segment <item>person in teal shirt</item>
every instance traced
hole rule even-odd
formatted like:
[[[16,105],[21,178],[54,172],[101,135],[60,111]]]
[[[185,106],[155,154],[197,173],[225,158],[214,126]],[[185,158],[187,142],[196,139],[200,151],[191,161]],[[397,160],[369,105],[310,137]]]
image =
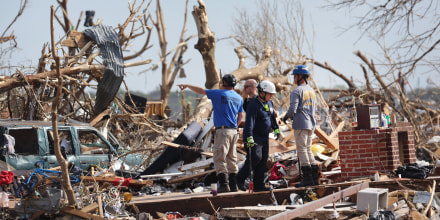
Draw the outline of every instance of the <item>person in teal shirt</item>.
[[[294,133],[298,159],[299,159],[300,164],[303,177],[303,181],[295,185],[295,187],[301,187],[318,185],[318,167],[311,149],[312,143],[312,138],[316,125],[315,115],[317,110],[317,103],[316,94],[313,89],[308,85],[307,80],[311,73],[305,65],[299,65],[294,68],[292,73],[294,76],[294,81],[298,86],[291,92],[290,99],[290,105],[288,111],[282,119],[285,123],[288,118],[292,118],[292,128],[294,129]]]

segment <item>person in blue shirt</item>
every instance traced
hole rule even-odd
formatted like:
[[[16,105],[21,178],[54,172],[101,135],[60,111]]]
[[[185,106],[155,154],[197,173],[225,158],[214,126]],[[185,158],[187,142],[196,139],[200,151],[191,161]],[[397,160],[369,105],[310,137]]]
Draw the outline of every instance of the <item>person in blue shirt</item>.
[[[250,168],[255,175],[253,179],[255,192],[262,191],[267,191],[270,189],[265,186],[264,180],[267,169],[266,165],[269,153],[269,134],[273,129],[278,140],[280,133],[276,120],[275,113],[271,99],[276,93],[275,85],[271,81],[264,80],[258,84],[257,88],[258,92],[258,96],[250,100],[248,106],[247,105],[245,124],[243,130],[243,142],[245,142],[245,147],[247,151],[246,159],[244,164],[236,176],[237,185],[240,190],[246,191],[244,183],[250,174]]]
[[[237,155],[236,146],[239,136],[237,129],[238,122],[241,122],[243,111],[243,99],[238,93],[233,90],[234,86],[237,84],[237,80],[233,74],[225,74],[222,78],[223,89],[206,89],[196,86],[185,84],[178,85],[181,90],[188,88],[197,93],[205,95],[211,100],[214,112],[213,117],[215,129],[215,133],[213,151],[214,166],[215,166],[217,177],[219,182],[218,193],[234,191],[238,191],[235,177],[238,171],[237,162]]]
[[[292,127],[294,130],[294,134],[298,158],[300,163],[303,178],[302,182],[295,185],[295,187],[301,187],[317,185],[319,184],[318,180],[319,176],[318,169],[313,153],[311,149],[312,143],[312,135],[314,132],[316,125],[315,114],[317,110],[317,99],[314,90],[306,83],[310,73],[306,65],[299,65],[294,68],[292,73],[294,76],[294,81],[298,86],[291,92],[290,99],[290,105],[288,111],[282,119],[286,124],[286,119],[293,118]]]

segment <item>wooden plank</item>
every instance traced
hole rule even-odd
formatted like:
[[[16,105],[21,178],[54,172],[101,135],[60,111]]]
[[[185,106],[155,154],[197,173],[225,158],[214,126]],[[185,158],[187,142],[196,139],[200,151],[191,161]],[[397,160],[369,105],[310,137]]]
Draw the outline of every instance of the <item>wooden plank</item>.
[[[276,153],[284,153],[289,152],[291,151],[296,150],[296,145],[290,145],[282,144],[281,141],[280,141],[270,138],[269,141],[269,155],[272,155]]]
[[[60,211],[63,212],[63,213],[79,217],[87,219],[98,220],[105,220],[105,218],[101,218],[100,216],[91,214],[89,213],[83,212],[79,210],[70,208],[65,208]]]
[[[164,144],[171,147],[178,148],[181,146],[184,146],[186,145],[181,145],[174,143],[166,141],[164,141],[160,144]],[[200,152],[200,154],[211,157],[213,157],[213,153],[205,152]],[[188,147],[190,146],[186,146],[187,148]]]
[[[339,143],[334,138],[330,138],[320,127],[316,127],[314,132],[327,146],[328,147],[334,150],[339,149]]]
[[[242,153],[240,154],[246,155],[247,153],[245,149],[237,147],[237,152]]]
[[[153,115],[159,115],[163,117],[165,117],[165,107],[163,103],[164,102],[160,100],[158,101],[147,101],[146,106],[146,115],[147,117]]]
[[[337,151],[336,149],[333,153],[332,151],[331,157],[336,160],[338,159],[339,152],[339,148]]]
[[[186,194],[182,192],[165,193],[160,196],[154,195],[134,196],[132,202],[138,207],[140,212],[146,212],[152,214],[156,220],[160,218],[155,212],[160,212],[165,213],[170,211],[170,207],[174,207],[172,211],[177,211],[184,215],[191,215],[202,212],[215,215],[215,210],[219,210],[226,208],[263,205],[272,206],[273,202],[270,192],[260,192],[250,193],[241,191],[237,192],[221,193],[214,197],[208,190],[203,192]],[[433,176],[426,179],[407,179],[403,178],[400,182],[395,180],[387,181],[370,182],[369,186],[373,188],[388,188],[390,192],[397,190],[401,190],[400,197],[405,193],[401,186],[412,186],[416,185],[417,187],[426,188],[432,184],[432,179],[440,180],[440,176]],[[317,191],[319,197],[324,197],[340,190],[362,183],[363,181],[351,181],[347,182],[321,185],[310,187]],[[306,188],[302,187],[300,188],[291,187],[287,188],[275,189],[273,191],[277,200],[282,201],[286,200],[290,202],[290,196],[292,193],[301,194],[305,193]],[[416,192],[409,190],[408,195],[413,196]],[[307,214],[307,216],[312,215],[316,210]],[[439,192],[439,187],[436,187],[436,191]],[[317,219],[330,219],[328,218],[314,218]],[[353,197],[357,194],[354,194],[348,197]]]
[[[289,134],[285,137],[283,139],[281,143],[279,144],[286,145],[287,143],[287,141],[291,140],[294,135],[294,130],[290,130]]]
[[[336,137],[338,134],[343,128],[345,124],[345,121],[341,121],[338,125],[332,132],[329,137],[330,138],[336,138]]]
[[[179,178],[168,181],[167,184],[172,184],[182,182],[188,181],[193,179],[196,178],[203,176],[204,176],[210,173],[215,172],[215,169],[211,169],[213,170],[210,170],[195,174]]]
[[[93,211],[96,211],[97,207],[98,209],[98,205],[97,203],[93,203],[87,206],[82,208],[81,211],[87,213],[89,213]]]
[[[99,121],[101,121],[104,116],[111,114],[111,110],[109,109],[106,110],[102,112],[93,119],[89,124],[94,127]]]
[[[220,212],[222,217],[227,218],[235,219],[238,218],[244,218],[249,219],[249,217],[261,219],[264,219],[269,217],[283,212],[287,210],[286,207],[287,206],[283,206],[279,205],[281,206],[247,206],[239,207],[227,208],[223,208]]]
[[[104,215],[102,203],[102,199],[101,194],[98,194],[97,199],[99,214],[100,217],[104,218]]]
[[[139,177],[144,178],[159,178],[168,177],[177,176],[184,175],[184,173],[182,172],[177,172],[175,173],[170,173],[158,174],[146,175],[142,175]]]
[[[110,182],[111,183],[117,179],[125,179],[122,177],[101,177],[85,176],[81,176],[80,179],[86,181],[106,182]],[[147,185],[151,186],[153,185],[153,181],[149,180],[144,180],[140,181],[136,179],[131,179],[130,181],[130,185]]]
[[[246,206],[240,207],[222,208],[220,212],[221,216],[227,219],[249,219],[250,216],[255,219],[265,219],[271,216],[276,215],[283,212],[297,208],[302,205],[279,205],[275,206]],[[315,210],[301,217],[301,219],[331,219],[331,215],[335,213],[333,207],[325,206]],[[349,216],[359,212],[351,207],[346,207],[346,205],[352,206],[356,204],[352,203],[336,203],[336,210],[340,215],[345,216]],[[341,204],[341,207],[337,206]]]
[[[335,202],[339,200],[343,200],[346,197],[354,194],[363,189],[368,188],[369,188],[369,184],[368,182],[364,182],[335,193],[324,197],[315,201],[307,203],[300,207],[296,209],[289,211],[284,212],[267,218],[269,220],[285,220],[292,219],[305,215],[310,212],[326,205],[330,203]]]

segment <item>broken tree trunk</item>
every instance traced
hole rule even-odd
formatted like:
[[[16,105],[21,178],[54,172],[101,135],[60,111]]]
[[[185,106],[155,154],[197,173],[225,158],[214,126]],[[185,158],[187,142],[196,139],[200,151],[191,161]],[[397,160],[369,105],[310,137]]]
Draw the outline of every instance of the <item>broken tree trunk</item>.
[[[72,187],[70,183],[70,180],[68,168],[68,163],[62,155],[60,148],[60,144],[58,132],[57,114],[58,110],[57,109],[61,99],[61,95],[63,83],[61,76],[60,67],[60,60],[56,52],[54,37],[54,29],[53,24],[54,12],[54,8],[52,5],[51,10],[51,35],[52,51],[54,59],[56,62],[56,68],[58,83],[58,87],[56,97],[52,105],[52,120],[54,136],[54,149],[57,160],[61,167],[62,175],[62,181],[61,183],[66,193],[68,200],[69,205],[76,205],[76,198]]]
[[[198,33],[198,43],[194,46],[201,54],[203,59],[205,70],[206,80],[205,87],[209,89],[219,88],[219,84],[220,80],[216,64],[215,55],[215,38],[214,33],[210,31],[208,20],[208,16],[206,6],[203,0],[198,0],[199,7],[194,6],[192,13],[197,27]]]

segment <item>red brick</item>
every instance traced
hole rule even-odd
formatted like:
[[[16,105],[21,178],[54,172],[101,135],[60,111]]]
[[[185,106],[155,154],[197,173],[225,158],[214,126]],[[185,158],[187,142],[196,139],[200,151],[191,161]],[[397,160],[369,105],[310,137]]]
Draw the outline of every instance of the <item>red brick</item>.
[[[353,142],[350,140],[339,140],[340,148],[342,146],[343,147],[351,144]]]
[[[366,133],[367,132],[369,131],[365,130],[355,130],[357,131],[352,131],[352,134],[355,135],[362,135]]]
[[[339,137],[344,136],[351,136],[352,134],[352,132],[350,131],[341,131],[343,132],[338,132],[338,135]]]
[[[366,151],[368,153],[376,153],[377,151],[377,149],[373,147],[371,148],[367,148]]]

